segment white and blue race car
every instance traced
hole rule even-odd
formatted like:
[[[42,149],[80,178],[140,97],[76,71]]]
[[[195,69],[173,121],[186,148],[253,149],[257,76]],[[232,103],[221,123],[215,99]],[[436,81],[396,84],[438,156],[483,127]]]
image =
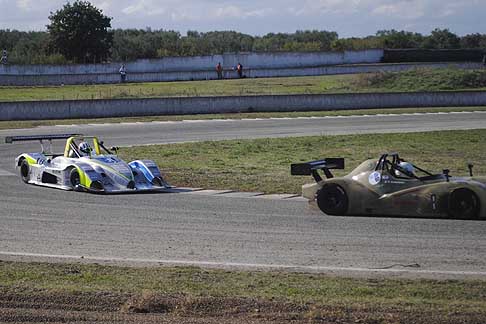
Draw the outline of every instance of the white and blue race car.
[[[118,148],[114,147],[107,149],[97,137],[74,134],[63,134],[59,135],[23,136],[6,137],[6,143],[40,140],[42,152],[32,153],[23,153],[16,158],[15,164],[22,180],[26,183],[67,190],[83,191],[99,193],[116,193],[150,191],[159,191],[172,188],[163,178],[157,164],[150,160],[138,160],[127,163],[116,156]],[[60,140],[66,139],[64,152],[59,154],[52,153],[52,140]]]

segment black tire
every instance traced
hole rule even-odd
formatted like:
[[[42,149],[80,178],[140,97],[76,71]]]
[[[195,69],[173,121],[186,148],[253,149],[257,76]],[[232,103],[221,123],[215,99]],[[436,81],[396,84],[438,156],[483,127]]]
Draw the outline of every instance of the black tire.
[[[344,189],[340,186],[332,183],[324,185],[317,193],[316,197],[317,203],[321,211],[329,215],[345,215],[347,212],[349,203],[347,194]]]
[[[449,196],[449,206],[448,210],[450,216],[454,218],[467,219],[477,219],[479,215],[480,208],[480,204],[479,200],[477,196],[474,192],[469,189],[465,188],[461,188],[453,190]]]
[[[70,172],[70,182],[73,188],[73,190],[80,190],[80,176],[78,171],[76,168],[72,168]]]
[[[20,164],[20,176],[23,182],[27,184],[30,179],[30,168],[29,164],[26,159],[23,159],[21,163]]]
[[[156,177],[152,180],[152,184],[155,186],[162,187],[163,185],[162,181],[160,177]]]

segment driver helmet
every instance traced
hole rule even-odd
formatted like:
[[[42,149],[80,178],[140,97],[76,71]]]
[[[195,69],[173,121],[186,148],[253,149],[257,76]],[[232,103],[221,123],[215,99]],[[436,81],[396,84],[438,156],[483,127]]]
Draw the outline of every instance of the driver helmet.
[[[398,171],[400,170],[395,170],[396,175],[399,176],[407,176],[414,175],[414,167],[411,163],[403,161],[398,164],[398,165],[401,169],[405,170],[408,174],[403,174],[405,173]]]
[[[92,150],[89,144],[85,142],[81,142],[79,146],[79,150],[82,156],[89,156]]]

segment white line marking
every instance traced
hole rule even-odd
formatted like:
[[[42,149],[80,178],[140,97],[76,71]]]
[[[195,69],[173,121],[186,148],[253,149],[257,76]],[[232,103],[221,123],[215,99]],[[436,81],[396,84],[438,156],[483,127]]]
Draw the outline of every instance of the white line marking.
[[[175,121],[153,121],[150,123],[155,124],[172,124],[177,122]]]
[[[122,125],[129,126],[140,125],[136,123],[138,122],[123,122],[119,124]]]
[[[225,267],[248,268],[262,269],[291,270],[321,272],[343,271],[348,272],[361,272],[384,273],[410,273],[428,275],[444,275],[477,276],[486,276],[486,272],[478,271],[464,271],[434,270],[400,269],[385,269],[375,268],[353,267],[321,266],[290,265],[280,264],[266,264],[250,263],[228,262],[198,261],[174,260],[157,259],[135,258],[106,257],[92,256],[62,255],[37,253],[15,252],[0,251],[0,256],[26,257],[49,258],[68,260],[83,260],[97,262],[110,262],[148,263],[172,265],[211,267]]]
[[[455,112],[425,112],[405,113],[397,114],[393,113],[387,114],[374,114],[370,115],[366,114],[362,115],[345,115],[323,116],[295,117],[281,117],[259,118],[225,119],[193,119],[195,120],[190,119],[175,121],[161,121],[139,122],[126,122],[116,123],[90,124],[56,125],[53,126],[62,127],[104,126],[117,125],[124,125],[129,126],[149,124],[163,124],[186,123],[199,123],[222,122],[254,121],[271,120],[292,120],[329,119],[366,118],[385,117],[408,116],[433,115],[463,114],[486,114],[486,111],[459,111]],[[40,127],[52,127],[50,126],[37,126]]]
[[[210,119],[213,121],[222,122],[233,121],[231,119]]]

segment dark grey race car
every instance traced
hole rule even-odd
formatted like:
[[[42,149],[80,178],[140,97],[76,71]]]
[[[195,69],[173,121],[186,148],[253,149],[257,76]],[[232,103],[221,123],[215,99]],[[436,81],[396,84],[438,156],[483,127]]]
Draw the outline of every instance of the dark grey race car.
[[[400,158],[397,153],[384,154],[378,159],[371,159],[364,162],[346,176],[334,178],[330,169],[344,169],[344,158],[333,158],[303,163],[291,164],[291,175],[312,175],[316,182],[302,186],[302,194],[313,205],[317,205],[321,211],[329,215],[371,215],[440,218],[475,219],[486,219],[486,177],[473,176],[472,171],[473,165],[469,165],[470,177],[452,177],[447,169],[439,174],[433,174]],[[324,172],[326,179],[321,178],[319,170]]]

